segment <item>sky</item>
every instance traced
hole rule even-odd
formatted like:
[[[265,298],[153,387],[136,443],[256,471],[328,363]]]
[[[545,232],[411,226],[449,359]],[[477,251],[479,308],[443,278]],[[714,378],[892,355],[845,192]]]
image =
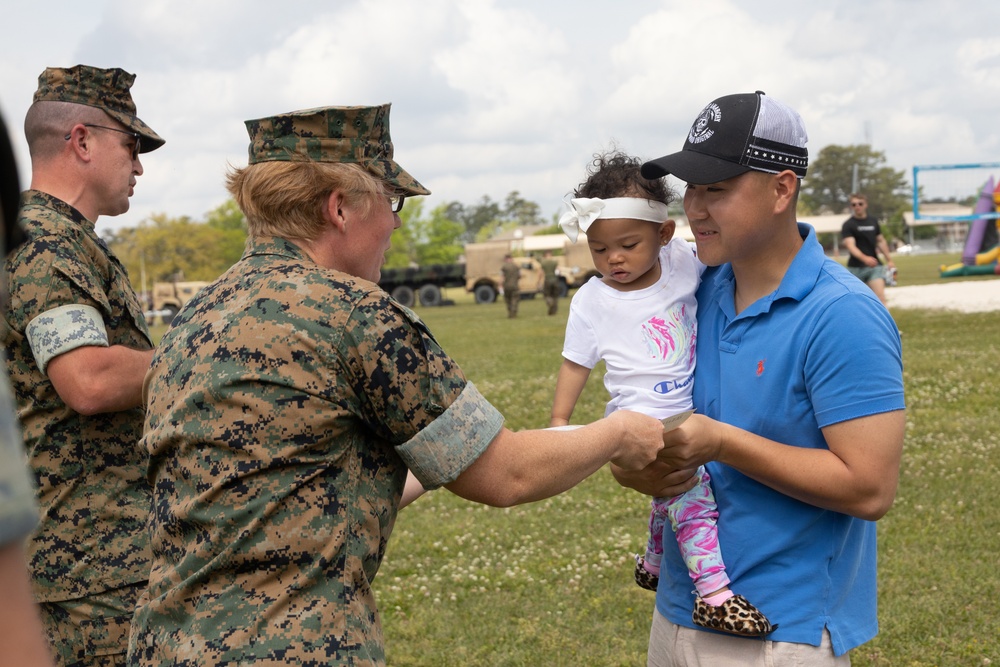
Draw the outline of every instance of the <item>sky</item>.
[[[167,141],[164,147],[141,157],[143,168],[128,213],[98,219],[98,231],[137,226],[153,214],[199,219],[229,198],[224,185],[227,168],[247,165],[246,120],[311,107],[392,103],[390,126],[397,161],[433,193],[425,199],[425,211],[453,200],[471,207],[486,197],[501,203],[512,190],[539,205],[546,220],[564,209],[563,201],[582,180],[592,155],[613,146],[647,160],[679,150],[694,118],[713,98],[760,89],[798,110],[806,123],[811,156],[827,145],[869,144],[909,178],[913,165],[1000,162],[1000,2],[958,0],[947,7],[937,0],[829,0],[819,3],[773,0],[445,0],[203,0],[36,0],[4,4],[4,35],[0,43],[0,110],[13,134],[23,188],[30,183],[30,165],[21,127],[40,73],[48,66],[120,67],[137,75],[132,90],[139,116]]]

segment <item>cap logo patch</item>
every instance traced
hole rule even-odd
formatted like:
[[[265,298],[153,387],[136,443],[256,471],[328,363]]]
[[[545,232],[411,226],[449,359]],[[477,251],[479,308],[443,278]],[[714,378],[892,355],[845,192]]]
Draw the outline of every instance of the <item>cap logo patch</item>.
[[[714,131],[709,125],[713,122],[717,123],[721,121],[721,109],[714,101],[704,108],[696,119],[689,132],[688,141],[693,144],[698,144],[707,140],[713,136]]]

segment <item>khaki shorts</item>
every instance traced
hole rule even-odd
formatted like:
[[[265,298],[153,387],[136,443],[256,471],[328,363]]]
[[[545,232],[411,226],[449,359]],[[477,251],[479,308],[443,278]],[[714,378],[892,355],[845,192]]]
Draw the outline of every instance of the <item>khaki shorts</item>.
[[[875,280],[886,280],[886,266],[881,264],[874,267],[847,267],[850,273],[851,273],[867,284]]]
[[[851,663],[848,653],[838,657],[834,656],[829,633],[824,629],[821,645],[817,647],[812,645],[743,638],[679,626],[671,622],[654,609],[646,667],[849,667]]]

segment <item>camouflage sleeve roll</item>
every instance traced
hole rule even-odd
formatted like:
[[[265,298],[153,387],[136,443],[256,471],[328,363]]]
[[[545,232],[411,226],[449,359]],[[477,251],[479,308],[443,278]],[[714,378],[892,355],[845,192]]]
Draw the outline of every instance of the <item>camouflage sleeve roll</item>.
[[[39,370],[44,374],[48,363],[54,357],[80,347],[87,346],[108,347],[108,336],[99,312],[94,307],[83,305],[65,305],[45,312],[30,321],[25,332]]]
[[[470,382],[445,412],[409,441],[397,449],[408,467],[426,489],[434,489],[453,481],[483,453],[502,428],[504,419],[499,411],[486,400]]]

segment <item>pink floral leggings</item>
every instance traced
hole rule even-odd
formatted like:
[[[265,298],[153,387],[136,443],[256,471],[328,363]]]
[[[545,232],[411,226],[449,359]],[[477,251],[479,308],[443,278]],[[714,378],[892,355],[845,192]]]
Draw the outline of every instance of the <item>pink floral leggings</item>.
[[[646,569],[658,576],[663,552],[663,536],[668,518],[675,535],[683,558],[699,595],[703,597],[729,585],[730,581],[726,573],[719,546],[717,525],[718,511],[707,470],[703,466],[698,469],[699,483],[685,493],[673,498],[653,498],[649,524],[650,536],[644,558]]]

